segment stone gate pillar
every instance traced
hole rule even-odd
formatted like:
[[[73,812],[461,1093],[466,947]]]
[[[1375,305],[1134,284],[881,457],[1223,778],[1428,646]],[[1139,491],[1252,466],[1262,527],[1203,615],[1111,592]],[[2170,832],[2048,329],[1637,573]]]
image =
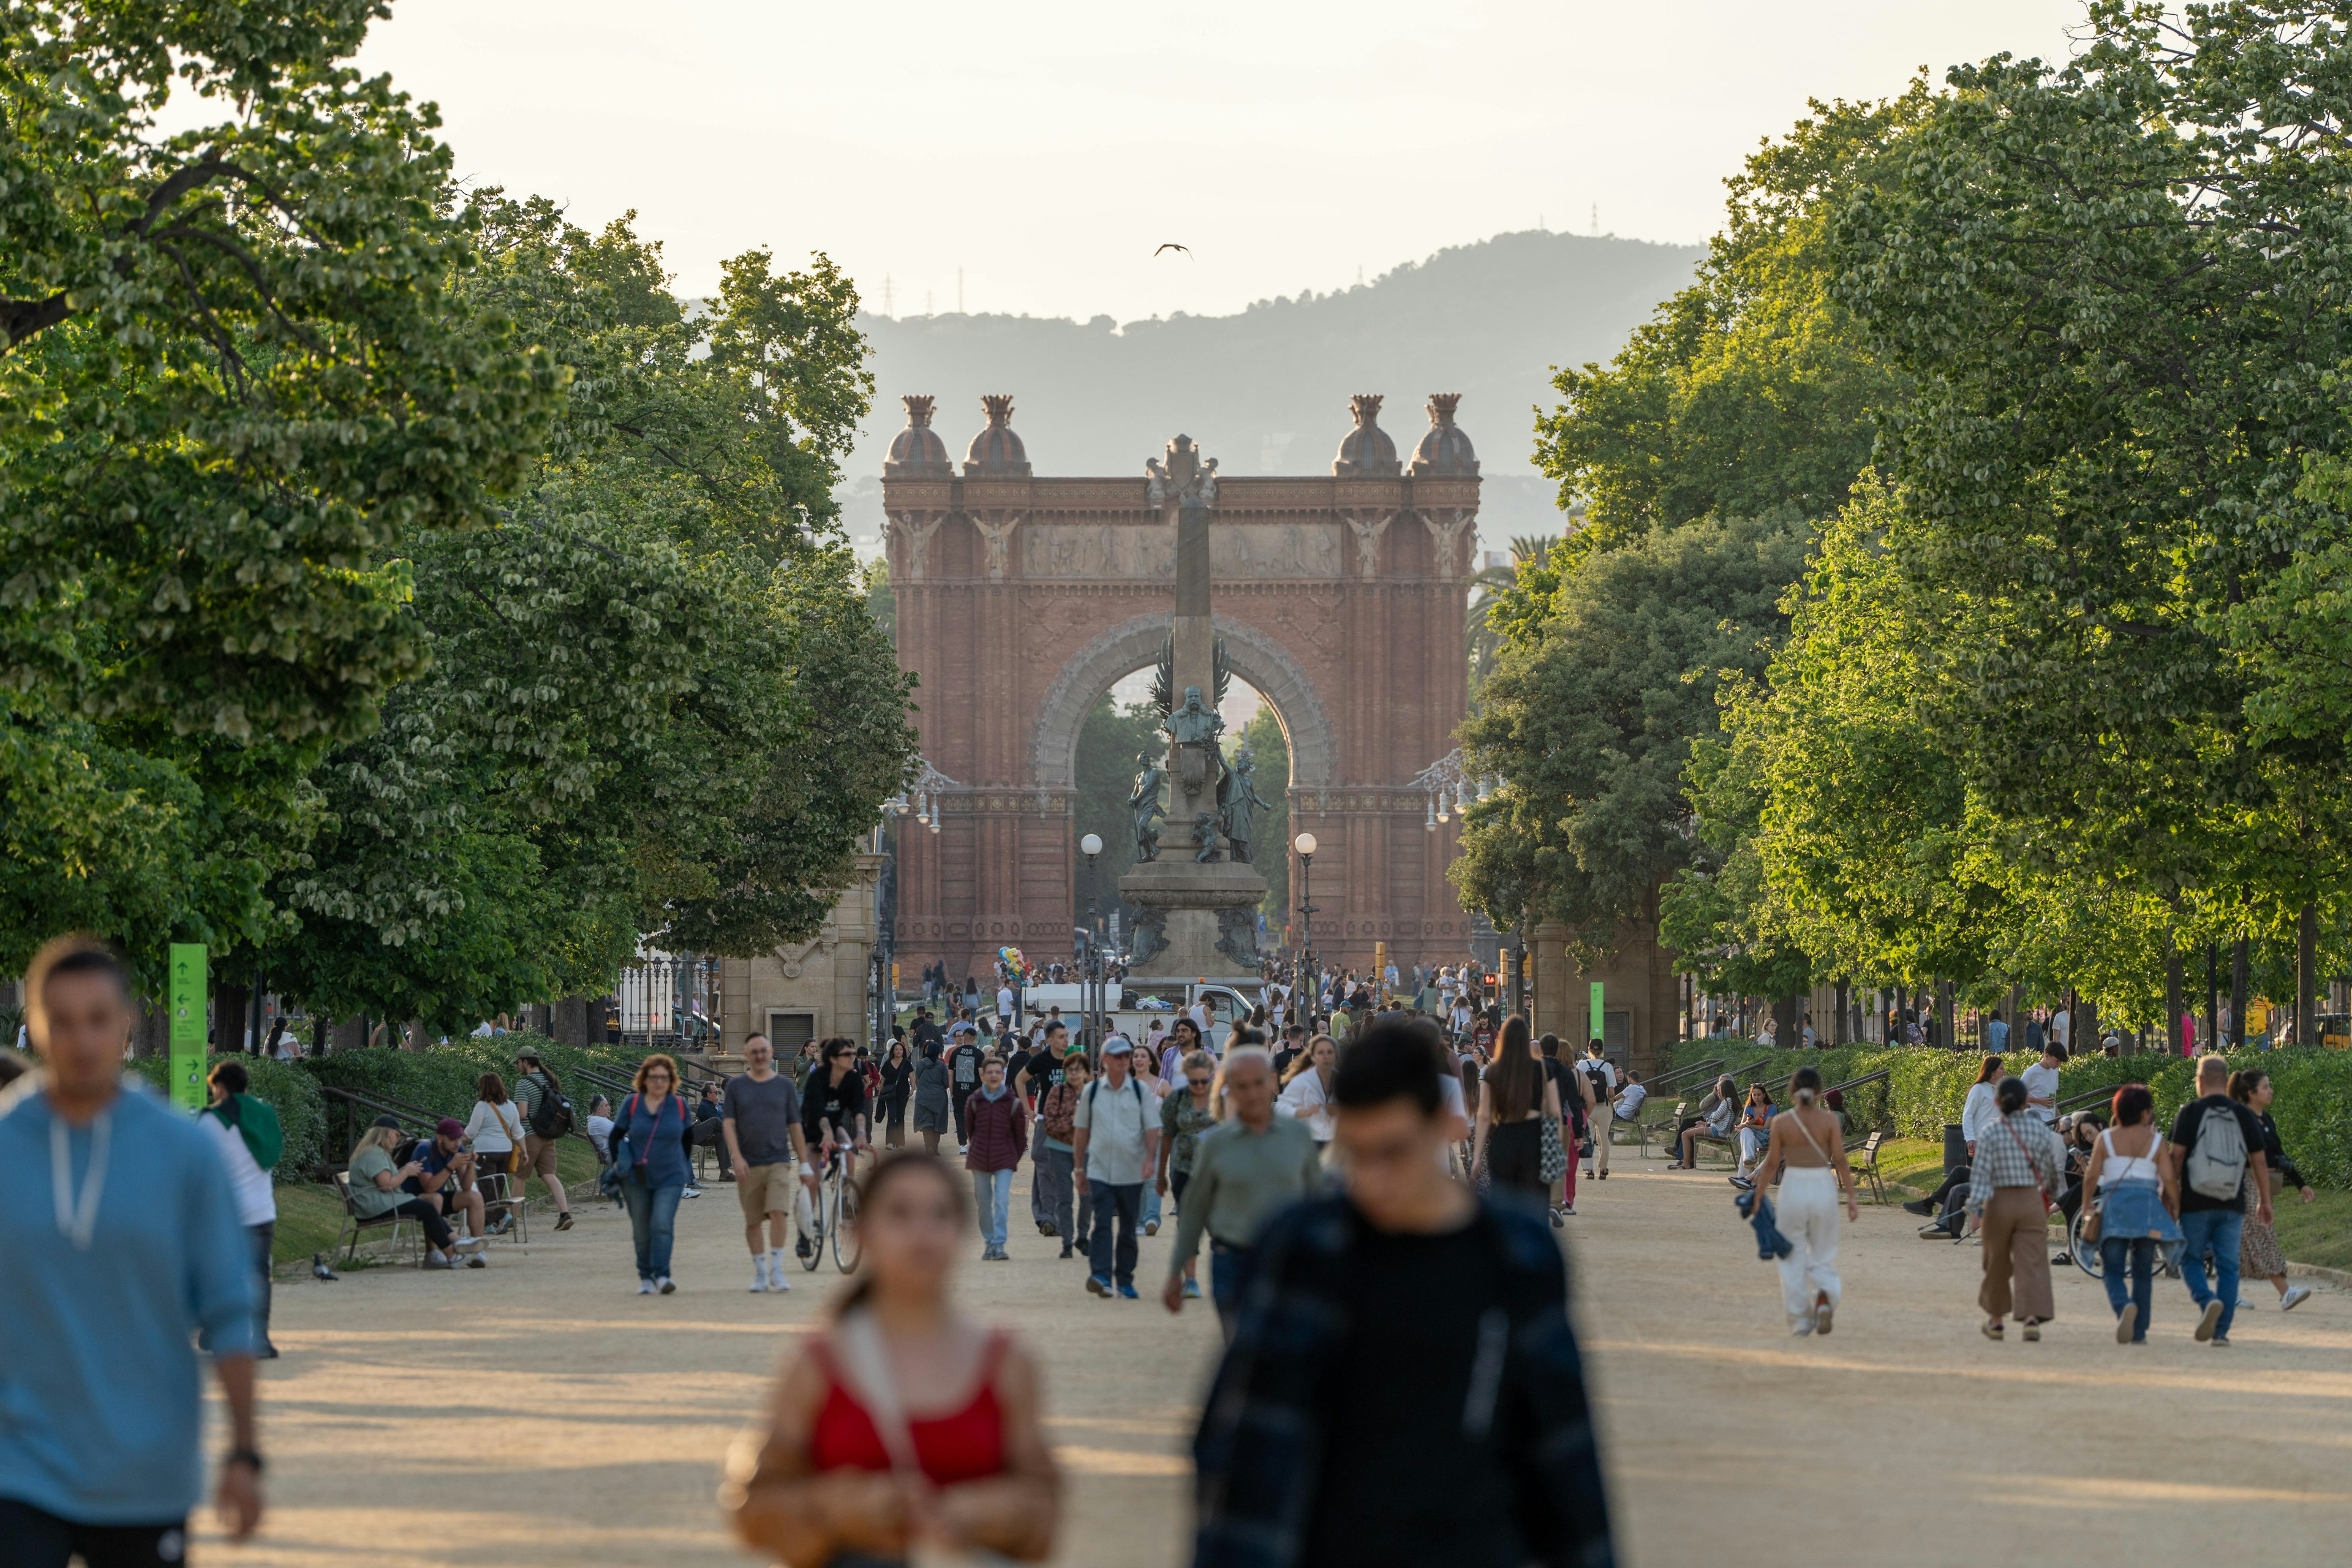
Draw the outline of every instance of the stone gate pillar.
[[[1546,920],[1536,924],[1528,939],[1535,970],[1531,1023],[1533,1032],[1538,1038],[1545,1033],[1558,1034],[1564,1041],[1570,1039],[1572,973],[1567,952],[1568,927],[1557,921]]]

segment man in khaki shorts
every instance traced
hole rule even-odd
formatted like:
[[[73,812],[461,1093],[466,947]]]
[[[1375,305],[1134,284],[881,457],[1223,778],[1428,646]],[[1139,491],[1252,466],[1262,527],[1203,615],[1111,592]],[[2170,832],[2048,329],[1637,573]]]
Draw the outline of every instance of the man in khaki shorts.
[[[741,1046],[746,1071],[728,1079],[720,1127],[736,1174],[737,1188],[754,1267],[751,1292],[789,1291],[783,1263],[787,1227],[798,1196],[795,1183],[814,1188],[814,1173],[808,1163],[799,1093],[789,1077],[774,1072],[772,1047],[765,1036],[753,1034]],[[770,1232],[771,1246],[762,1248],[763,1219]]]
[[[523,1161],[512,1174],[512,1195],[519,1200],[531,1173],[540,1175],[558,1210],[555,1230],[572,1229],[574,1222],[568,1205],[568,1195],[557,1174],[557,1147],[568,1127],[569,1117],[561,1113],[560,1086],[535,1052],[527,1050],[518,1053],[515,1097],[524,1123]],[[548,1120],[541,1112],[551,1097],[556,1097],[559,1124],[553,1136],[543,1136],[534,1128]]]

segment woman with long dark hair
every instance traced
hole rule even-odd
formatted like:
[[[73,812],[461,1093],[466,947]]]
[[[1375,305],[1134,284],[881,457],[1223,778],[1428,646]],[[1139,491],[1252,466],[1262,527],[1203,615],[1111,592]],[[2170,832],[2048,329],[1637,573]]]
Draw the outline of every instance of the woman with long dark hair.
[[[2260,1221],[2256,1184],[2251,1177],[2244,1184],[2244,1218],[2241,1245],[2242,1274],[2267,1279],[2278,1292],[2282,1310],[2291,1310],[2312,1294],[2310,1287],[2289,1284],[2284,1258],[2272,1225]],[[2255,1067],[2232,1074],[2228,1093],[2252,1111],[2263,1132],[2267,1169],[2273,1183],[2291,1178],[2305,1205],[2315,1200],[2315,1193],[2284,1152],[2277,1129],[2268,1109],[2274,1096],[2274,1087],[2267,1071]]]
[[[1494,1059],[1482,1073],[1474,1142],[1473,1181],[1486,1176],[1496,1186],[1517,1190],[1540,1203],[1548,1200],[1548,1185],[1541,1177],[1541,1125],[1546,1117],[1557,1124],[1561,1114],[1558,1089],[1534,1056],[1528,1025],[1524,1016],[1514,1015],[1505,1021]]]
[[[723,1497],[742,1542],[802,1568],[875,1568],[905,1561],[919,1546],[1042,1562],[1052,1551],[1058,1514],[1058,1480],[1043,1431],[1035,1366],[1009,1332],[975,1323],[954,1310],[950,1284],[971,1223],[966,1185],[937,1155],[902,1151],[885,1157],[866,1184],[858,1219],[862,1266],[831,1318],[780,1378],[759,1443],[739,1446]]]
[[[905,1145],[906,1118],[911,1089],[913,1066],[904,1037],[892,1037],[880,1066],[881,1101],[885,1115],[886,1146],[895,1149]]]

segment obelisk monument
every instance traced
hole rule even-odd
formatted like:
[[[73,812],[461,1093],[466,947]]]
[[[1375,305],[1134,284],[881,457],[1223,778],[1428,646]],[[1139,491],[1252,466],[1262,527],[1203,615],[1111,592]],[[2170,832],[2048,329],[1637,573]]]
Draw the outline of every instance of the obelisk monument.
[[[1213,620],[1211,528],[1218,482],[1214,459],[1203,461],[1189,437],[1180,435],[1167,447],[1166,460],[1147,463],[1147,496],[1154,505],[1175,515],[1175,592],[1168,653],[1163,661],[1160,692],[1168,746],[1163,768],[1140,768],[1131,805],[1136,811],[1139,861],[1120,882],[1121,896],[1142,910],[1129,973],[1141,976],[1256,980],[1255,919],[1267,885],[1246,861],[1234,857],[1225,833],[1233,791],[1249,789],[1245,773],[1237,786],[1221,744],[1223,722],[1217,712],[1222,659]],[[1151,817],[1160,784],[1165,779],[1166,856]]]

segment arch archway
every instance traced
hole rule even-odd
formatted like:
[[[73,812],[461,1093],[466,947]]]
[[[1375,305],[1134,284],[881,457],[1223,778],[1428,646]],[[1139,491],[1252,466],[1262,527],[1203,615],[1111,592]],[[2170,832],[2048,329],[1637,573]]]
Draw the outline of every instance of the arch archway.
[[[1164,613],[1136,616],[1107,630],[1071,656],[1047,691],[1033,738],[1034,778],[1046,788],[1069,789],[1074,783],[1077,742],[1088,710],[1098,698],[1122,678],[1156,661],[1169,633],[1169,617]],[[1332,782],[1333,740],[1328,710],[1306,673],[1281,645],[1247,622],[1220,615],[1213,617],[1214,630],[1224,641],[1232,672],[1255,689],[1274,710],[1290,746],[1292,790],[1328,790]]]

